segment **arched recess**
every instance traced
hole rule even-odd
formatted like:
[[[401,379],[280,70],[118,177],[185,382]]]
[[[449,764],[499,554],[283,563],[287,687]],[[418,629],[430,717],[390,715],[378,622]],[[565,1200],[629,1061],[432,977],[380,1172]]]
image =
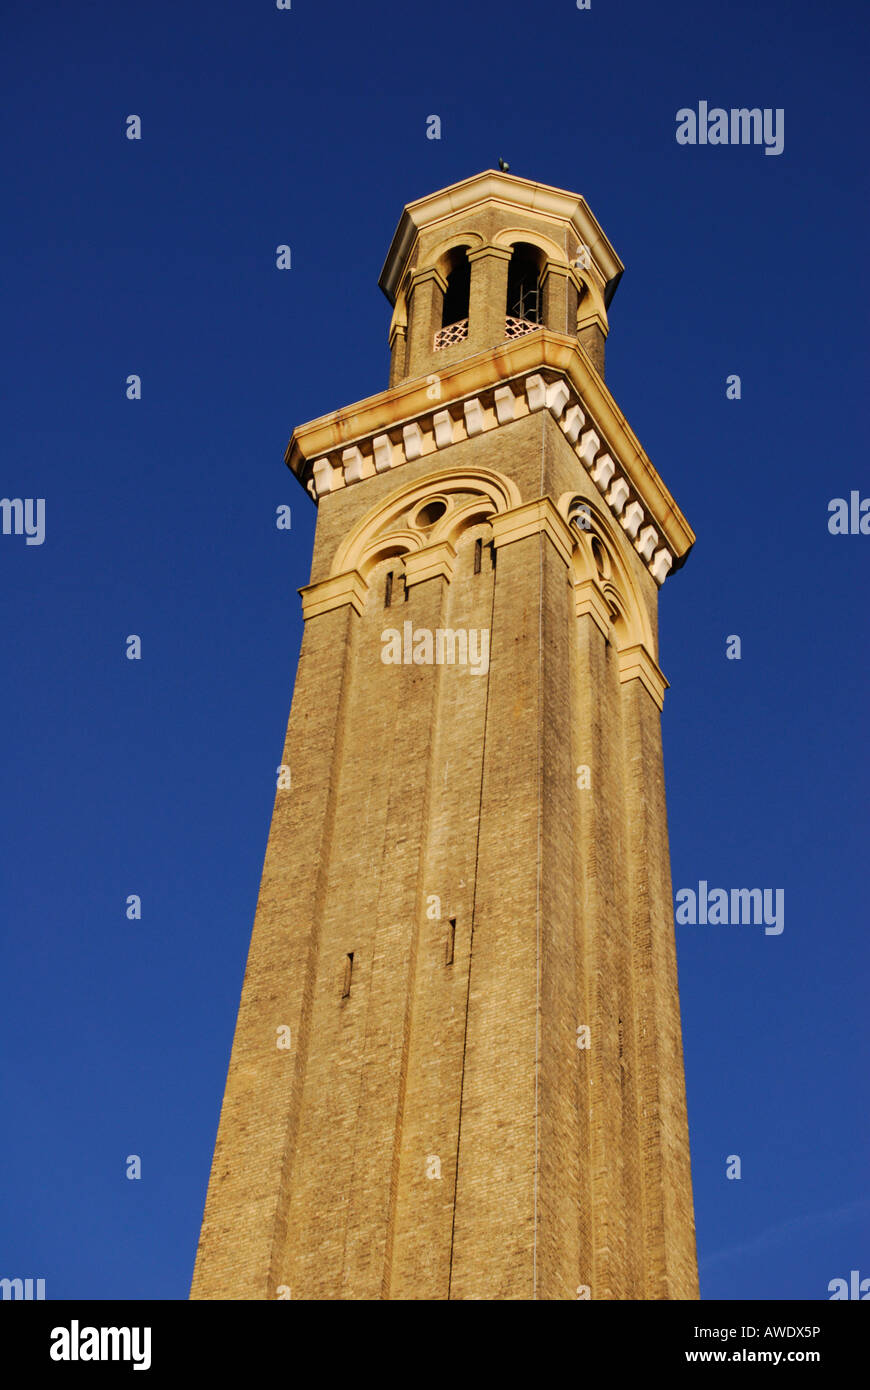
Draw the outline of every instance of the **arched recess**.
[[[436,472],[396,490],[358,521],[336,551],[329,577],[356,570],[364,579],[383,558],[410,554],[446,541],[454,547],[464,530],[519,505],[522,499],[516,483],[495,471],[480,469],[458,469]]]
[[[524,242],[536,247],[543,253],[543,258],[565,267],[568,263],[564,250],[553,240],[539,233],[526,228],[506,228],[497,232],[493,239],[493,244],[504,247],[512,247],[519,242]]]
[[[606,326],[608,322],[602,287],[597,284],[591,274],[575,261],[571,266],[572,273],[582,288],[579,298],[577,313],[577,327],[597,318]],[[496,233],[493,239],[494,244],[512,248],[517,242],[525,242],[539,248],[548,262],[566,268],[569,263],[564,249],[553,240],[542,234],[523,228],[507,228]]]
[[[444,268],[442,272],[446,281],[446,289],[442,299],[441,327],[446,327],[468,319],[470,300],[470,280],[471,268],[466,247],[458,246],[451,249],[444,260]]]
[[[575,539],[572,563],[575,588],[592,584],[602,598],[611,622],[613,639],[619,650],[639,645],[645,648],[650,657],[655,657],[656,646],[647,608],[636,581],[621,553],[627,539],[615,527],[611,516],[584,495],[570,492],[562,495],[557,505],[558,511],[570,526]]]
[[[543,324],[543,300],[541,290],[542,275],[547,262],[544,252],[533,243],[519,239],[513,244],[511,258],[508,266],[505,307],[506,315],[521,322]]]
[[[409,529],[397,529],[386,536],[376,537],[366,550],[358,565],[346,567],[356,569],[366,578],[377,565],[388,559],[399,559],[419,548],[417,533]],[[346,571],[333,569],[333,573],[343,573]]]
[[[468,231],[455,231],[408,267],[397,297],[403,299],[405,318],[409,318],[407,304],[412,280],[426,272],[436,271],[431,300],[424,300],[423,321],[409,328],[416,343],[414,351],[426,355],[433,346],[436,351],[467,339],[470,298],[471,266],[468,257],[485,240],[479,233]]]
[[[451,256],[455,251],[464,249],[466,253],[474,250],[484,244],[484,238],[478,233],[470,231],[457,231],[438,244],[428,253],[425,262],[418,262],[416,269],[435,268],[446,278],[450,268]]]

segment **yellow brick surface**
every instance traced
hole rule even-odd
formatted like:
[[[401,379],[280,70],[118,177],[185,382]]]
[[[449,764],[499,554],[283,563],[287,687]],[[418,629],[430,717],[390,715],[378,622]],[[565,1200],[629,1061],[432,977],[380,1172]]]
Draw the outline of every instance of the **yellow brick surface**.
[[[383,604],[388,558],[375,569],[362,616],[346,605],[314,617],[306,625],[284,755],[293,785],[277,794],[192,1291],[193,1298],[275,1299],[280,1285],[302,1299],[574,1299],[583,1284],[602,1299],[696,1297],[697,1291],[659,714],[639,680],[620,683],[616,649],[588,615],[577,619],[566,560],[544,533],[502,545],[474,574],[474,541],[491,533],[483,523],[461,537],[452,578],[432,577]],[[450,465],[493,467],[515,479],[524,500],[575,490],[595,503],[595,491],[551,417],[541,414],[454,447]],[[487,676],[456,665],[383,665],[381,631],[408,620],[419,627],[488,628],[492,655]],[[312,578],[324,577],[348,528],[398,485],[392,475],[366,480],[321,502]],[[656,589],[626,540],[625,556],[653,614]],[[404,465],[401,484],[432,471],[431,459]],[[278,1025],[291,1027],[290,1050],[275,1047]],[[591,1049],[576,1047],[578,1025],[591,1028]],[[576,788],[579,764],[591,769],[591,789]],[[450,918],[456,922],[453,961],[445,963]],[[354,953],[350,994],[343,996],[347,954]],[[433,895],[440,899],[440,918],[426,914]]]

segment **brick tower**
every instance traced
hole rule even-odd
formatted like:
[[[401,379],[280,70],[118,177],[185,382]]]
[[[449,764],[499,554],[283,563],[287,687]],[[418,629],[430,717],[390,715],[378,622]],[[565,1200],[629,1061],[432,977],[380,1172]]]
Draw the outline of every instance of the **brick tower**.
[[[684,559],[695,537],[603,381],[608,307],[623,266],[582,197],[491,170],[412,203],[404,210],[379,281],[392,306],[390,389],[295,429],[285,461],[319,507],[310,584],[303,589],[304,634],[193,1283],[197,1299],[694,1299],[698,1292],[660,726],[665,680],[657,664],[657,590]]]

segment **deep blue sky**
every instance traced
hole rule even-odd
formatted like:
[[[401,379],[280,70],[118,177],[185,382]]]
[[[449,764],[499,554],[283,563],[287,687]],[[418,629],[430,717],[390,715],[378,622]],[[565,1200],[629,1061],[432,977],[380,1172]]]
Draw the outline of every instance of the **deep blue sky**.
[[[708,1298],[825,1298],[831,1278],[870,1271],[867,1166],[867,589],[870,537],[828,534],[828,500],[870,490],[867,461],[866,6],[862,3],[605,0],[443,4],[258,3],[95,4],[9,7],[0,66],[4,158],[1,277],[5,311],[0,493],[47,499],[45,544],[0,535],[0,628],[3,642],[0,903],[3,925],[0,1276],[46,1277],[49,1298],[187,1297],[300,640],[298,587],[308,580],[315,510],[281,459],[292,426],[385,388],[389,308],[375,283],[404,203],[508,158],[513,173],[583,193],[627,266],[611,311],[607,382],[699,537],[690,560],[661,593],[661,663],[669,681],[664,732],[674,886],[783,887],[786,928],[679,926],[677,935],[702,1294]],[[785,109],[785,149],[677,146],[675,113],[699,102]],[[142,635],[143,661],[125,660],[127,634]],[[125,919],[127,894],[142,894],[142,922]],[[741,374],[743,400],[725,400],[727,374]],[[125,399],[127,374],[142,375],[143,400]],[[292,246],[293,270],[275,269],[277,244]],[[727,635],[742,636],[742,661],[725,660]],[[273,524],[280,503],[294,508],[289,534]],[[143,118],[141,142],[124,138],[129,113]],[[142,1181],[124,1177],[129,1153],[142,1155]],[[742,1180],[725,1180],[727,1155],[742,1156]],[[441,142],[426,140],[426,116],[441,115]]]

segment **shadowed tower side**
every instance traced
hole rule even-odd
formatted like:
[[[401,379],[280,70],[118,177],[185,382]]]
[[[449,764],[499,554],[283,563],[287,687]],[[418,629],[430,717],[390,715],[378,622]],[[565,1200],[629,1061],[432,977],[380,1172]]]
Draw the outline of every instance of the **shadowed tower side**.
[[[660,722],[666,682],[658,665],[658,588],[684,560],[695,537],[603,382],[608,309],[623,267],[582,197],[491,170],[412,203],[403,212],[380,281],[392,305],[390,389],[295,430],[285,459],[318,507],[311,582],[301,591],[305,626],[284,752],[290,784],[277,792],[192,1288],[197,1299],[673,1299],[698,1295]]]

